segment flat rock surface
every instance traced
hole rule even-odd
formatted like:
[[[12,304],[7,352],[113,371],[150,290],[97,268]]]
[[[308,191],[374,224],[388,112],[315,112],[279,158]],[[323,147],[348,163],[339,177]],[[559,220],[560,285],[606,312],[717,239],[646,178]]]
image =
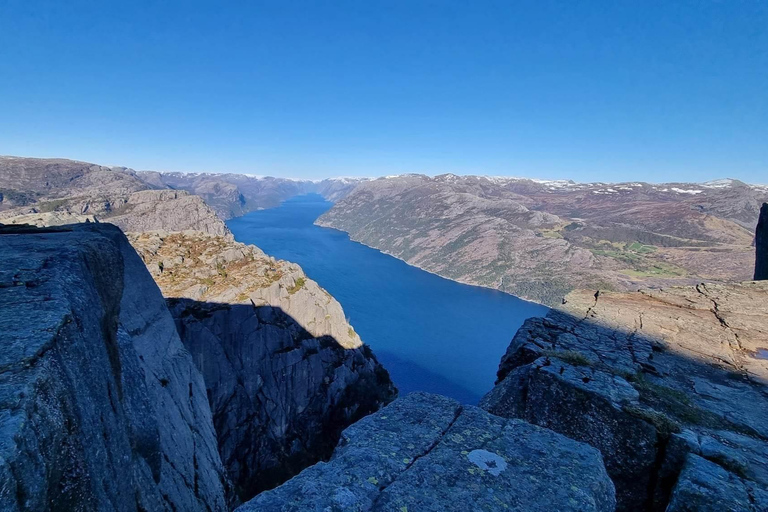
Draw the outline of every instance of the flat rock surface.
[[[597,450],[549,431],[518,420],[509,420],[490,415],[476,407],[464,406],[448,398],[422,393],[413,393],[394,402],[385,408],[346,429],[330,461],[316,464],[276,489],[261,494],[238,509],[239,512],[262,511],[441,511],[489,510],[550,511],[609,511],[615,508],[614,490]]]

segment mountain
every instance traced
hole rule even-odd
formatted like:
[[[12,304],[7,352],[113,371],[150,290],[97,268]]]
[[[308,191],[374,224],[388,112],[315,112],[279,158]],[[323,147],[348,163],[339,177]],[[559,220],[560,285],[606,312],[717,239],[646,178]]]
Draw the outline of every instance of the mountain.
[[[363,182],[316,221],[318,225],[347,231],[350,237],[427,270],[458,281],[494,288],[553,306],[575,287],[626,291],[645,286],[655,287],[695,283],[702,280],[726,282],[750,279],[754,261],[753,232],[761,203],[768,200],[768,188],[729,180],[700,184],[678,183],[658,185],[642,183],[603,184],[455,175],[430,176],[406,175]]]
[[[170,231],[199,230],[218,235],[227,231],[222,221],[259,209],[275,207],[288,198],[307,193],[317,193],[333,201],[344,197],[365,178],[337,178],[315,181],[253,176],[241,174],[227,174],[138,171],[123,167],[108,167],[73,160],[12,157],[0,157],[0,221],[7,223],[27,223],[41,226],[100,220],[116,224],[125,231],[164,230]]]
[[[90,221],[103,221],[115,224],[125,231],[140,231],[149,229],[175,231],[196,230],[218,235],[227,234],[228,230],[212,209],[199,197],[183,191],[155,190],[129,169],[104,167],[93,164],[68,160],[7,157],[0,157],[0,222],[7,224],[30,224],[40,226],[48,226]]]
[[[336,178],[319,181],[298,180],[270,177],[263,177],[241,174],[190,173],[170,172],[147,172],[137,172],[138,176],[153,187],[185,190],[203,198],[216,212],[224,220],[239,216],[254,210],[276,207],[285,200],[298,195],[310,193],[317,193],[329,200],[335,201],[344,197],[358,184],[366,180],[362,178]]]

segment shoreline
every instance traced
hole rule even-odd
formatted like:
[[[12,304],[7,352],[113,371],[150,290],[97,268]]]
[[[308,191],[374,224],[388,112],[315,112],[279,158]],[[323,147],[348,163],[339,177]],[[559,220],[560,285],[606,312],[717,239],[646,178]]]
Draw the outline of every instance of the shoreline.
[[[467,282],[451,278],[409,262],[389,252],[367,244],[352,237],[349,232],[331,226],[320,224],[314,221],[313,225],[326,229],[330,229],[342,233],[346,234],[349,240],[369,248],[396,259],[412,267],[441,278],[456,283],[468,286],[490,290],[505,294],[514,297],[519,300],[545,307],[549,309],[555,309],[554,307],[528,298],[518,296],[502,290],[474,283]]]

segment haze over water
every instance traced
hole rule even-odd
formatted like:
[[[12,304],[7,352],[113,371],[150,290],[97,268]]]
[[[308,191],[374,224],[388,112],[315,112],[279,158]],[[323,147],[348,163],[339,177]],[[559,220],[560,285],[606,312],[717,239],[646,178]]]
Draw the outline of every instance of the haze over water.
[[[339,300],[351,324],[385,366],[402,394],[418,390],[440,393],[473,404],[493,386],[499,362],[513,336],[525,319],[546,314],[547,308],[498,291],[460,284],[423,271],[379,251],[350,240],[346,233],[313,225],[314,220],[333,205],[318,195],[307,195],[291,199],[276,208],[253,212],[227,222],[237,241],[257,245],[269,255],[299,263],[306,273]]]

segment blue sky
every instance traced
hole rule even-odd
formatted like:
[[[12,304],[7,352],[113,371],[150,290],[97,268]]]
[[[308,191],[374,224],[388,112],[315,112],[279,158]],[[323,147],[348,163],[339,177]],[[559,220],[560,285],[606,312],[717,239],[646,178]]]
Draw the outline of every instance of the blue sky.
[[[315,178],[340,175],[371,176],[407,172],[508,175],[593,181],[700,181],[729,176],[752,182],[768,182],[768,2],[762,0],[522,1],[378,0],[202,2],[0,0],[0,154],[65,157],[142,169],[245,172]]]

